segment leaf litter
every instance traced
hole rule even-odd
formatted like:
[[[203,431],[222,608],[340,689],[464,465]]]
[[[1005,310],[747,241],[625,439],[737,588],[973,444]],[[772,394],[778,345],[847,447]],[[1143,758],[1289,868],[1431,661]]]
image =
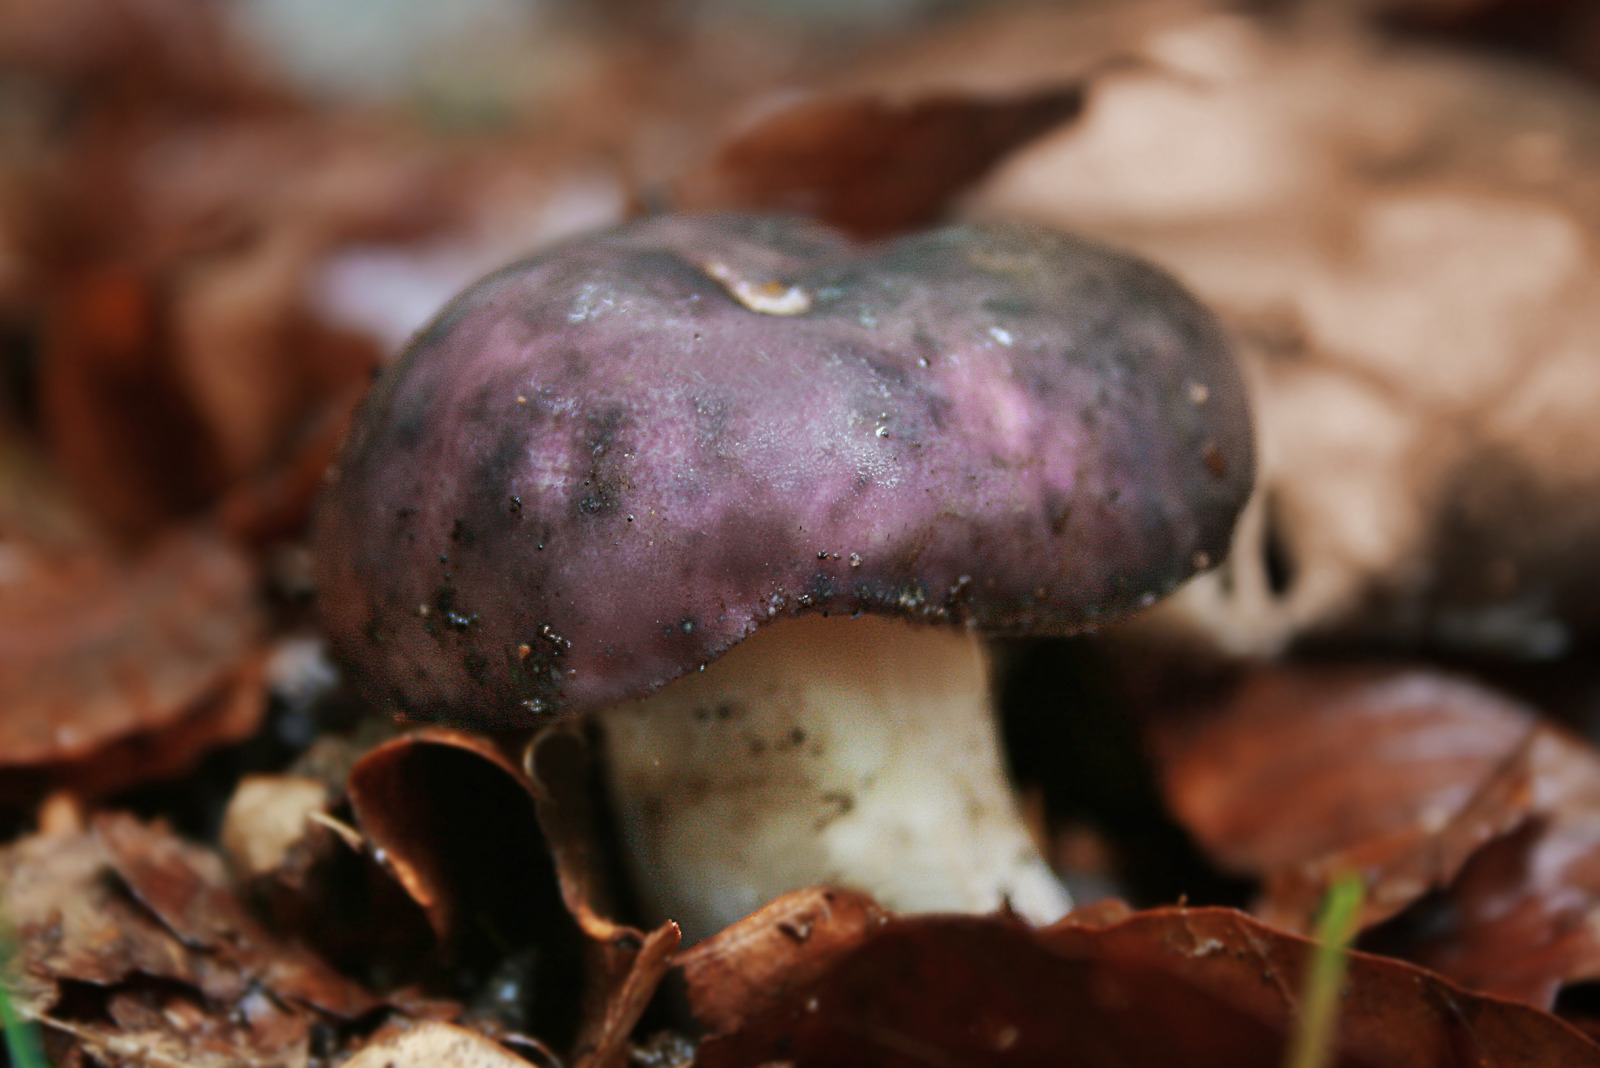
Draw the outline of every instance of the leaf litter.
[[[75,1045],[108,1063],[288,1065],[303,1061],[312,1028],[322,1019],[351,1020],[383,1004],[374,995],[262,929],[231,894],[216,856],[122,813],[97,816],[92,827],[30,836],[8,846],[0,862],[7,915],[18,943],[19,1000],[25,1012],[44,1023],[47,1041],[58,1053]]]
[[[4,541],[5,595],[0,604],[0,769],[5,769],[0,799],[15,804],[38,797],[44,785],[69,786],[85,796],[101,795],[145,780],[182,773],[207,750],[250,736],[265,710],[258,645],[266,624],[256,598],[254,563],[227,542],[204,530],[175,528],[131,559],[100,546],[66,550],[18,538]]]
[[[0,866],[4,918],[17,935],[11,984],[63,1063],[684,1064],[789,1063],[1117,1063],[1278,1064],[1294,1017],[1310,921],[1332,878],[1360,870],[1369,896],[1343,999],[1337,1064],[1592,1063],[1591,1043],[1549,1012],[1561,988],[1599,978],[1594,750],[1535,705],[1429,669],[1303,667],[1287,650],[1335,633],[1358,655],[1398,644],[1494,656],[1570,657],[1593,638],[1590,489],[1587,352],[1590,91],[1458,57],[1426,61],[1373,44],[1347,15],[1302,5],[1340,33],[1308,36],[1290,18],[1184,3],[975,10],[916,34],[841,51],[744,30],[706,37],[670,12],[544,90],[542,118],[471,133],[317,104],[286,86],[211,12],[159,0],[0,3],[0,56],[24,81],[6,83],[0,189],[0,800],[12,814]],[[1044,219],[1134,246],[1173,266],[1220,308],[1256,374],[1268,479],[1227,568],[1136,637],[1154,660],[1199,631],[1217,652],[1277,658],[1206,708],[1180,688],[1159,693],[1146,723],[1171,809],[1221,868],[1259,880],[1255,919],[1224,909],[1095,904],[1042,931],[1003,917],[896,917],[840,887],[798,891],[695,947],[635,916],[581,732],[561,727],[532,741],[352,727],[343,695],[314,704],[320,740],[297,762],[248,756],[286,723],[263,669],[273,637],[307,629],[304,589],[282,577],[348,415],[383,353],[455,286],[574,225],[672,203],[804,209],[874,236],[957,214]],[[1566,36],[1494,35],[1515,4],[1373,3],[1387,25],[1589,72],[1595,37],[1567,3],[1548,5]],[[175,781],[219,750],[245,765],[230,810],[184,832],[129,814],[132,786]],[[1545,274],[1449,273],[1480,247]],[[1452,322],[1501,339],[1511,376],[1472,376],[1492,363]],[[1340,541],[1350,515],[1382,516],[1380,542]],[[1466,387],[1520,374],[1515,404]],[[1414,328],[1410,351],[1363,324]],[[1209,141],[1241,151],[1184,156]]]
[[[1594,919],[1600,896],[1600,835],[1596,834],[1600,786],[1600,751],[1535,715],[1529,707],[1479,684],[1429,670],[1277,669],[1252,673],[1227,700],[1204,714],[1155,727],[1165,787],[1175,812],[1212,854],[1234,869],[1263,878],[1259,916],[1291,930],[1305,930],[1331,880],[1344,872],[1360,872],[1369,889],[1362,921],[1369,944],[1452,977],[1464,985],[1549,1008],[1562,985],[1600,978]]]
[[[876,917],[864,924],[855,920],[871,903],[850,899],[842,938],[818,938],[817,960],[806,967],[781,969],[764,984],[706,982],[717,969],[763,972],[771,941],[793,938],[784,929],[796,913],[812,915],[830,891],[804,891],[753,915],[682,955],[682,966],[690,978],[691,1007],[710,1030],[695,1063],[708,1066],[784,1063],[851,1065],[1029,1064],[1144,1065],[1185,1064],[1227,1066],[1280,1065],[1311,946],[1306,940],[1227,909],[1167,907],[1100,918],[1090,915],[1038,930],[1004,917]],[[1418,968],[1364,953],[1350,958],[1335,1064],[1358,1065],[1595,1063],[1597,1052],[1578,1032],[1525,1005],[1472,995]],[[790,987],[767,985],[792,978]]]

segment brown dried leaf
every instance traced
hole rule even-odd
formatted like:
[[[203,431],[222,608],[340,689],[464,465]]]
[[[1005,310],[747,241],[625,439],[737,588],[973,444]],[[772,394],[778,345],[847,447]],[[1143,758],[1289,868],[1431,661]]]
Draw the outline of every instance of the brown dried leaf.
[[[177,0],[9,0],[0,6],[0,65],[24,72],[71,98],[80,109],[124,116],[160,105],[194,108],[281,105],[282,96],[270,89],[229,32],[222,11]]]
[[[1492,777],[1469,808],[1441,832],[1439,853],[1451,849],[1451,840],[1473,835],[1487,841],[1486,824],[1500,811],[1519,806],[1529,814],[1512,832],[1490,840],[1465,860],[1443,894],[1426,899],[1372,935],[1373,947],[1434,969],[1473,988],[1549,1008],[1563,985],[1600,977],[1600,753],[1565,733],[1546,726],[1530,737]],[[1398,864],[1386,878],[1392,883],[1403,880],[1406,868]],[[1414,858],[1413,869],[1427,861]]]
[[[244,881],[272,874],[288,863],[291,853],[302,846],[313,829],[312,817],[326,813],[330,799],[327,787],[320,779],[280,775],[247,775],[236,785],[225,814],[221,836],[221,845],[235,879]]]
[[[224,816],[220,842],[237,893],[278,936],[310,947],[336,968],[386,987],[419,979],[419,968],[437,944],[423,912],[386,869],[371,856],[359,831],[344,822],[349,813],[339,804],[343,791],[322,778],[288,775],[247,775],[236,786]],[[415,997],[388,990],[388,1003],[410,1016],[439,1015],[454,1020],[462,1015],[462,1006],[429,1008]]]
[[[549,1028],[577,1025],[571,1060],[584,1068],[614,1068],[626,1056],[628,1037],[653,995],[681,942],[678,928],[670,922],[649,934],[611,920],[593,907],[604,884],[589,799],[588,755],[580,737],[563,728],[544,736],[528,757],[542,772],[536,785],[511,763],[490,738],[439,729],[417,731],[379,746],[358,760],[348,778],[348,793],[359,823],[390,872],[426,913],[438,936],[456,959],[499,960],[518,948],[538,946],[546,980],[544,990],[572,995],[572,1004],[551,995],[540,1009],[553,1020]],[[578,951],[585,961],[586,982],[579,984]],[[485,927],[494,933],[490,944],[482,944]]]
[[[863,236],[878,236],[933,221],[999,164],[1031,142],[1070,127],[1082,111],[1088,86],[1105,72],[1141,63],[1142,38],[1152,30],[1217,6],[1207,0],[1147,0],[1141,4],[979,5],[965,17],[950,17],[910,34],[896,35],[844,71],[834,71],[822,92],[770,95],[724,138],[712,159],[680,181],[679,192],[686,207],[750,207],[812,214]]]
[[[793,990],[813,984],[845,954],[860,945],[875,927],[887,922],[890,915],[868,896],[842,888],[815,887],[788,893],[720,934],[681,953],[674,962],[683,971],[697,1019],[712,1032],[725,1033],[740,1029],[749,1018],[757,1017],[792,998]]]
[[[941,92],[982,98],[1092,82],[1105,73],[1143,64],[1149,38],[1176,25],[1231,7],[1217,0],[1140,0],[1136,3],[975,5],[963,13],[925,25],[919,32],[892,38],[854,64],[843,76],[843,88],[886,93],[901,99]]]
[[[92,836],[82,833],[33,835],[0,850],[0,896],[18,941],[25,1009],[36,1015],[47,1010],[56,998],[60,981],[76,981],[109,987],[136,973],[198,986],[204,965],[199,952],[183,945],[109,878],[104,850]]]
[[[430,728],[408,734],[377,746],[358,760],[347,778],[347,793],[357,821],[377,859],[425,913],[438,943],[430,963],[485,973],[519,959],[537,960],[537,999],[524,1006],[529,1016],[511,1023],[559,1046],[569,1043],[575,1030],[605,1011],[604,1004],[584,1001],[584,959],[589,947],[562,902],[554,861],[539,820],[528,780],[489,737]]]
[[[426,969],[436,963],[437,940],[425,914],[354,826],[343,796],[349,771],[370,748],[396,736],[397,728],[386,720],[365,719],[349,734],[323,734],[292,766],[293,775],[245,777],[237,786],[224,820],[222,842],[239,892],[275,931],[316,949],[319,954],[349,974],[365,976],[384,986],[427,980]],[[439,1015],[416,998],[389,991],[389,1002],[410,1015]],[[462,1014],[460,1005],[442,1014],[454,1020]]]
[[[290,459],[329,411],[345,415],[356,391],[367,384],[382,355],[374,339],[334,328],[313,311],[308,295],[317,271],[332,252],[345,243],[417,239],[453,219],[475,190],[453,152],[418,137],[332,117],[298,117],[283,121],[222,123],[199,132],[179,128],[146,152],[159,166],[145,168],[137,191],[145,225],[168,267],[169,344],[183,394],[192,404],[206,436],[215,443],[225,483],[260,477]]]
[[[205,439],[215,443],[226,485],[262,473],[284,451],[293,432],[330,400],[368,383],[381,358],[376,345],[366,339],[339,335],[311,317],[303,306],[303,294],[317,261],[318,245],[332,235],[293,233],[291,228],[305,221],[273,220],[275,245],[208,265],[188,279],[172,306],[175,349],[185,395],[191,399],[203,425]]]
[[[1006,96],[928,94],[906,100],[868,94],[811,96],[774,103],[757,121],[727,139],[710,165],[687,178],[679,191],[684,206],[753,208],[814,216],[863,237],[881,236],[927,223],[1012,149],[1077,116],[1084,97],[1077,86]]]
[[[665,975],[681,943],[681,930],[670,920],[648,934],[610,919],[612,885],[593,802],[597,786],[590,749],[582,735],[569,725],[557,724],[539,733],[527,746],[524,761],[537,804],[539,821],[550,844],[564,904],[586,936],[587,978],[582,1019],[573,1049],[573,1062],[581,1068],[618,1068],[626,1054],[628,1038]]]
[[[246,915],[221,881],[221,865],[216,856],[118,813],[96,818],[94,834],[76,830],[30,836],[0,851],[0,895],[15,933],[21,980],[19,1003],[25,1015],[43,1022],[48,1038],[68,1037],[77,1056],[86,1051],[106,1064],[291,1066],[305,1064],[314,1008],[346,1021],[379,1006],[377,999],[310,956],[271,938]]]
[[[43,161],[17,176],[22,260],[39,293],[39,424],[53,456],[95,513],[122,535],[142,537],[174,517],[193,514],[242,480],[257,479],[294,458],[313,423],[367,378],[381,356],[373,340],[335,328],[313,311],[310,279],[334,249],[345,243],[412,239],[455,217],[477,188],[464,180],[463,151],[387,124],[279,109],[270,115],[243,108],[177,119],[153,106],[130,119],[75,123],[63,136],[30,146]]]
[[[87,1063],[115,1068],[301,1068],[306,1062],[308,1043],[304,1019],[286,1012],[264,993],[256,992],[237,1005],[235,1014],[210,1013],[187,991],[141,986],[108,994],[102,1020],[47,1016],[41,1018],[48,1049],[61,1041],[69,1043],[57,1054],[56,1063],[75,1066]]]
[[[1589,0],[1366,0],[1364,6],[1379,15],[1386,26],[1434,40],[1505,52],[1512,55],[1570,69],[1593,79],[1600,79],[1600,13]]]
[[[285,447],[281,458],[253,476],[240,481],[219,501],[216,511],[218,524],[231,536],[247,544],[258,545],[298,537],[306,529],[314,499],[341,444],[350,419],[366,389],[366,383],[349,385],[343,392],[326,398],[319,411]]]
[[[780,1002],[748,1015],[740,1029],[713,1035],[702,1044],[696,1063],[705,1068],[777,1062],[839,1066],[1072,1064],[1124,1068],[1175,1064],[1240,1068],[1280,1065],[1311,943],[1228,910],[1167,908],[1141,913],[1105,926],[1065,923],[1041,931],[1004,918],[956,917],[893,918],[864,929],[859,942],[809,983],[797,984]],[[1600,1048],[1561,1021],[1522,1005],[1472,995],[1412,966],[1357,953],[1351,957],[1335,1064],[1374,1067],[1600,1064]],[[761,946],[743,927],[765,921],[755,916],[711,939]]]
[[[596,782],[593,754],[584,736],[570,724],[556,723],[533,737],[524,754],[524,763],[538,809],[540,823],[551,845],[564,904],[588,936],[602,943],[622,934],[637,940],[640,932],[616,924],[607,917],[615,913],[611,868],[603,850],[601,829],[594,808]]]
[[[369,1045],[344,1063],[344,1068],[476,1068],[525,1068],[528,1062],[514,1055],[498,1044],[470,1030],[437,1021],[426,1021],[405,1031],[401,1031]]]
[[[6,546],[4,551],[9,557],[13,545],[50,547],[55,554],[65,555],[93,547],[95,540],[92,525],[82,507],[66,491],[58,472],[47,463],[38,444],[27,438],[5,410],[8,398],[0,390],[0,538]],[[13,564],[7,563],[7,587],[10,583]],[[0,594],[1,606],[10,594]]]
[[[1536,715],[1516,702],[1463,680],[1426,670],[1268,668],[1250,673],[1222,706],[1199,716],[1153,723],[1155,748],[1169,805],[1212,856],[1234,871],[1254,875],[1287,869],[1361,846],[1368,866],[1408,853],[1437,834],[1472,798],[1536,725]]]
[[[1600,893],[1600,836],[1591,815],[1586,826],[1534,822],[1487,845],[1469,860],[1445,894],[1425,901],[1364,939],[1373,951],[1400,957],[1443,974],[1468,988],[1546,1008],[1552,1007],[1563,985],[1600,978],[1600,941],[1594,930]]]
[[[426,913],[440,942],[458,949],[461,940],[473,937],[471,927],[492,918],[501,944],[526,945],[551,916],[538,914],[558,907],[554,872],[535,813],[534,801],[522,772],[485,736],[431,728],[405,735],[370,750],[351,770],[346,787],[359,827],[380,854],[389,870]]]
[[[1527,708],[1481,687],[1431,672],[1276,668],[1249,677],[1230,702],[1195,720],[1155,728],[1166,790],[1175,812],[1209,851],[1236,870],[1264,878],[1259,914],[1270,922],[1306,931],[1332,879],[1347,871],[1361,871],[1369,886],[1362,926],[1390,922],[1368,940],[1376,949],[1426,965],[1472,988],[1548,1007],[1563,984],[1600,977],[1600,753],[1553,727],[1540,725]]]
[[[167,311],[155,280],[146,271],[114,263],[76,272],[54,288],[44,310],[38,389],[41,425],[52,459],[73,484],[87,508],[118,533],[147,535],[172,517],[194,513],[222,487],[223,472],[215,446],[177,368],[168,339]]]
[[[215,966],[201,977],[200,987],[212,998],[238,999],[255,982],[284,998],[292,999],[343,1019],[353,1019],[381,1005],[371,993],[337,973],[314,956],[279,943],[247,913],[229,889],[224,865],[217,855],[145,825],[124,814],[106,813],[93,820],[94,834],[105,851],[109,865],[138,900],[153,913],[184,946],[206,953]]]
[[[100,798],[140,784],[175,781],[215,750],[242,742],[255,734],[264,716],[267,702],[263,678],[263,656],[253,653],[232,677],[224,680],[222,691],[205,698],[175,721],[120,738],[81,758],[46,763],[7,771],[0,787],[0,800],[17,803],[41,797],[47,791],[67,791],[81,798]]]
[[[25,769],[55,770],[81,789],[109,789],[175,770],[171,761],[125,767],[109,780],[84,771],[81,763],[115,745],[137,745],[136,738],[160,738],[186,719],[194,720],[182,732],[203,745],[238,737],[253,728],[262,707],[258,665],[251,664],[262,623],[251,564],[232,546],[203,531],[173,531],[131,561],[121,561],[102,548],[57,555],[28,542],[4,542],[7,572],[0,601],[0,763],[12,776]],[[192,757],[199,745],[172,744]]]
[[[637,941],[616,937],[605,943],[596,945],[591,957],[601,962],[600,982],[592,988],[604,994],[594,1000],[600,1011],[588,1011],[572,1053],[576,1068],[622,1068],[629,1051],[629,1038],[670,967],[681,942],[681,930],[669,920]]]

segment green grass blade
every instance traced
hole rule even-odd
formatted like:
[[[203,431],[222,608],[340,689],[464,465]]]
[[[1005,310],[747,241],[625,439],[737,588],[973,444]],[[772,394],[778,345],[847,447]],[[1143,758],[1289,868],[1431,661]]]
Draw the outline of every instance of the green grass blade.
[[[1365,882],[1359,874],[1347,873],[1336,880],[1328,890],[1313,937],[1317,944],[1303,983],[1296,1026],[1284,1068],[1327,1068],[1335,1048],[1340,995],[1346,972],[1348,946],[1354,934],[1365,895]]]
[[[31,1021],[24,1019],[16,1010],[5,987],[0,984],[0,1028],[4,1031],[5,1045],[13,1068],[47,1068],[38,1027]]]
[[[48,1068],[38,1026],[32,1021],[23,1018],[12,1001],[8,981],[15,965],[14,948],[4,916],[0,914],[0,1030],[3,1034],[11,1068]]]

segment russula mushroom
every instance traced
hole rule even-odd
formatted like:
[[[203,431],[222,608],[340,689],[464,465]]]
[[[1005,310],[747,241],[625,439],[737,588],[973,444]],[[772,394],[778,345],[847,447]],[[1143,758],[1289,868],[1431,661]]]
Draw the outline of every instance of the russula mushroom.
[[[319,507],[316,536],[322,606],[336,647],[373,696],[404,718],[498,728],[532,725],[561,714],[599,713],[613,791],[647,894],[692,937],[707,934],[785,890],[822,880],[855,886],[902,910],[991,910],[1007,902],[1033,920],[1053,920],[1069,903],[1018,820],[998,749],[979,632],[1065,634],[1118,619],[1153,602],[1220,557],[1253,478],[1251,433],[1242,385],[1214,318],[1159,269],[1098,245],[1034,228],[955,226],[860,249],[816,223],[709,214],[645,219],[502,269],[455,298],[413,341],[368,397]]]

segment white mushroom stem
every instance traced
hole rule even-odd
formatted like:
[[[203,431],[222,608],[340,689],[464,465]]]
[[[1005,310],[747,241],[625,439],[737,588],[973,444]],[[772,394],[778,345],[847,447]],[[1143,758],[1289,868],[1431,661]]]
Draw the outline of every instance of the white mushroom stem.
[[[1071,903],[1024,826],[1002,764],[991,703],[987,657],[978,639],[969,632],[880,619],[807,616],[773,623],[702,671],[674,682],[648,698],[614,706],[601,714],[610,787],[644,897],[662,916],[678,920],[689,940],[704,938],[791,889],[824,882],[860,889],[900,912],[990,912],[1007,903],[1030,922],[1053,922]]]

